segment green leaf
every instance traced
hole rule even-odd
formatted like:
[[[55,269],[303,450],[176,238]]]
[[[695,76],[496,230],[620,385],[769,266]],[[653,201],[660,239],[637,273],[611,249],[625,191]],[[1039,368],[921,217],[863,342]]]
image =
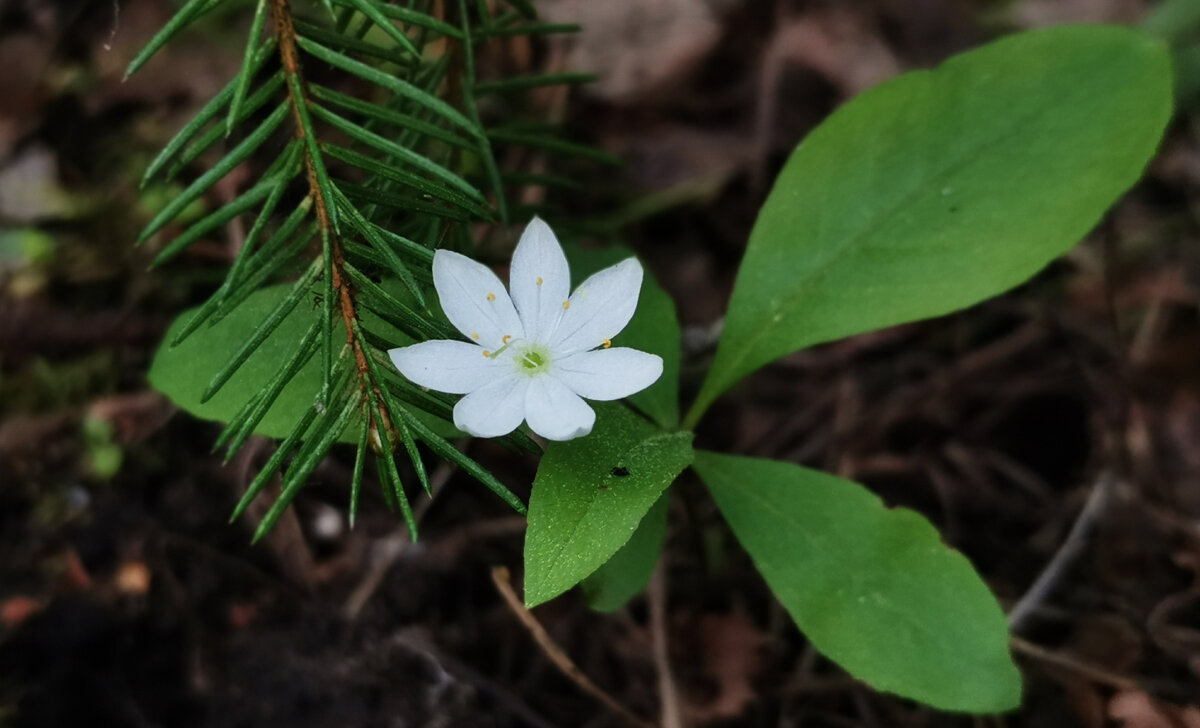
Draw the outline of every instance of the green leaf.
[[[206,152],[219,141],[225,138],[223,126],[218,124],[211,127],[191,141],[177,157],[164,176],[168,180],[172,179]],[[284,76],[282,72],[275,72],[261,86],[246,98],[236,116],[235,123],[240,123],[247,120],[261,108],[274,99],[284,83]]]
[[[235,78],[220,91],[173,137],[148,166],[139,183],[139,187],[145,187],[148,181],[161,171],[206,124],[213,120],[233,97],[239,79]],[[269,38],[254,56],[251,74],[256,73],[271,55],[275,47],[275,38]]]
[[[390,155],[412,166],[437,178],[466,195],[484,204],[487,200],[474,186],[452,171],[430,160],[426,157],[367,129],[351,122],[319,106],[312,106],[313,115],[325,121],[353,139],[369,146],[384,154]]]
[[[148,44],[136,55],[127,68],[125,75],[126,79],[136,72],[159,50],[179,32],[202,15],[216,6],[222,0],[189,0],[184,5],[152,38]]]
[[[1112,27],[1056,27],[1015,35],[953,58],[935,70],[908,73],[868,91],[836,111],[798,146],[782,171],[753,228],[735,286],[716,360],[686,422],[691,426],[714,399],[748,373],[785,354],[812,345],[900,323],[946,314],[1007,290],[1031,277],[1093,228],[1109,206],[1139,178],[1155,150],[1172,109],[1170,60],[1164,45],[1136,32]]]
[[[200,329],[174,348],[165,342],[155,355],[148,376],[150,383],[183,409],[200,418],[225,422],[234,417],[248,400],[254,398],[291,357],[315,318],[314,302],[304,301],[283,318],[268,337],[251,353],[215,396],[202,404],[202,396],[211,379],[241,348],[292,289],[290,283],[256,291],[219,322]],[[314,398],[321,386],[322,374],[315,360],[309,360],[283,388],[278,397],[253,431],[275,438],[287,436],[305,413],[313,409]],[[175,318],[163,341],[171,342],[198,309],[193,309]]]
[[[328,29],[298,20],[294,22],[297,32],[302,36],[311,39],[329,48],[347,53],[355,53],[380,59],[397,65],[403,68],[410,68],[419,64],[419,59],[408,52],[391,47],[385,47]]]
[[[986,713],[1010,710],[1020,703],[1021,678],[1009,655],[1007,623],[1003,611],[964,556],[944,545],[934,527],[912,510],[886,508],[880,499],[858,484],[787,463],[697,451],[694,464],[732,530],[782,604],[814,646],[853,675],[878,688],[946,710]]]
[[[333,409],[328,410],[323,418],[317,422],[312,433],[297,454],[294,462],[285,475],[282,491],[260,522],[251,541],[256,542],[268,533],[307,482],[309,477],[339,439],[345,437],[355,416],[361,408],[361,395],[355,390],[352,396],[347,392],[340,411],[335,418]]]
[[[287,115],[288,105],[284,102],[253,132],[210,169],[198,178],[178,196],[155,216],[138,237],[138,242],[142,243],[164,227],[189,205],[239,164],[247,159],[280,126]]]
[[[650,387],[629,397],[628,401],[651,418],[663,429],[675,429],[679,423],[679,372],[681,356],[680,343],[681,334],[675,311],[674,302],[647,271],[644,276],[637,309],[629,324],[614,340],[614,345],[624,346],[656,354],[663,358],[664,367],[662,376]],[[589,275],[634,255],[632,251],[619,245],[601,249],[589,249],[567,244],[564,248],[570,263],[573,284],[578,285]]]
[[[476,38],[528,35],[561,34],[579,33],[582,29],[582,25],[574,24],[533,23],[532,24],[501,26],[491,26],[482,28],[476,31]]]
[[[385,3],[370,2],[381,14],[390,18],[399,20],[407,24],[433,30],[441,34],[455,38],[462,38],[461,34],[457,28],[422,12]],[[341,6],[355,7],[358,5],[352,0],[334,0]]]
[[[530,0],[507,0],[508,4],[518,11],[522,16],[529,20],[537,20],[537,12]]]
[[[303,49],[333,66],[391,91],[439,115],[478,138],[480,134],[479,128],[451,106],[437,97],[418,87],[321,45],[311,40],[300,37],[297,42]]]
[[[500,128],[487,131],[487,135],[490,140],[528,147],[566,156],[574,156],[614,166],[622,166],[623,162],[620,158],[591,147],[550,136],[543,131]]]
[[[309,90],[314,98],[360,114],[367,117],[387,124],[416,132],[461,148],[475,150],[475,140],[468,140],[449,131],[413,116],[401,113],[379,105],[352,97],[312,83]]]
[[[254,62],[256,54],[256,48],[262,35],[267,13],[267,0],[258,0],[255,14],[245,48],[243,62],[236,79],[235,93],[231,102],[226,122],[226,136],[231,134],[236,124],[238,115],[252,76],[256,67]]]
[[[570,85],[592,83],[598,78],[595,74],[575,72],[558,73],[516,77],[475,84],[474,89],[477,95],[497,94],[510,93],[548,86],[557,85]]]
[[[664,543],[669,509],[669,495],[664,493],[645,516],[627,543],[597,570],[581,582],[581,588],[590,607],[598,612],[612,612],[618,610],[634,596],[644,590],[655,569]]]
[[[348,4],[356,10],[371,19],[373,23],[393,39],[400,47],[416,56],[420,56],[419,50],[413,45],[412,41],[385,16],[377,5],[367,0],[347,0]]]
[[[619,404],[597,405],[597,421],[591,435],[567,442],[551,442],[541,462],[532,488],[525,548],[525,602],[531,607],[558,596],[594,572],[629,541],[639,523],[679,473],[692,461],[691,433],[666,433]]]

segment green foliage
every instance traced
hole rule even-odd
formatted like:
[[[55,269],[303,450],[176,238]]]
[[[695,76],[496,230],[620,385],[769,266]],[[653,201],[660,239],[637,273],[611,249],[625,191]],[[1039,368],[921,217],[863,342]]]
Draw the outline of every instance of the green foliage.
[[[254,220],[224,281],[205,304],[175,320],[152,366],[150,381],[189,412],[227,424],[217,441],[231,457],[253,432],[284,439],[279,449],[250,487],[238,514],[276,472],[285,471],[281,496],[263,520],[256,537],[268,529],[336,441],[358,446],[351,486],[351,515],[355,512],[370,448],[386,495],[415,529],[396,452],[403,450],[417,484],[429,488],[421,442],[436,456],[456,463],[522,513],[525,505],[490,473],[464,455],[445,438],[462,435],[448,422],[453,399],[411,386],[387,362],[385,349],[417,341],[455,336],[427,295],[434,247],[470,247],[472,223],[506,220],[508,187],[495,162],[489,123],[478,111],[475,96],[585,80],[576,76],[476,80],[473,38],[552,32],[556,29],[521,19],[530,8],[522,3],[493,17],[483,4],[471,10],[464,3],[435,18],[432,3],[418,2],[401,7],[374,0],[335,0],[314,17],[296,18],[287,3],[257,0],[239,72],[164,148],[147,169],[143,184],[180,175],[228,136],[230,148],[155,214],[138,239],[156,247],[153,265],[166,264],[242,215]],[[222,1],[188,0],[129,66],[133,73],[175,36]],[[254,182],[232,199],[196,218],[192,212],[231,171],[246,164],[260,171]],[[511,447],[536,452],[539,448],[523,433],[504,438]],[[305,73],[311,66],[321,70],[322,85],[314,84]],[[353,97],[336,89],[339,83],[355,89]],[[156,239],[166,231],[176,232],[167,242]]]
[[[596,611],[609,612],[618,610],[630,599],[643,590],[653,573],[664,543],[669,512],[669,497],[665,492],[646,514],[626,544],[619,549],[611,558],[580,583],[589,606]]]
[[[532,607],[569,590],[595,571],[627,543],[640,522],[670,484],[692,459],[691,433],[667,433],[618,404],[597,406],[596,426],[590,436],[567,442],[551,443],[541,461],[531,495],[525,549],[525,602]]]
[[[710,490],[727,522],[789,614],[817,648],[857,677],[878,688],[946,710],[995,713],[1018,706],[1022,682],[1008,652],[1007,622],[995,599],[963,556],[942,544],[936,530],[923,518],[910,510],[886,508],[878,498],[858,484],[786,463],[697,451],[694,466]]]
[[[670,485],[692,461],[737,537],[794,620],[822,652],[871,685],[948,710],[990,712],[1011,709],[1021,697],[1002,612],[970,565],[914,512],[888,509],[860,485],[784,463],[693,451],[691,430],[713,400],[748,373],[791,351],[877,328],[947,313],[1019,285],[1082,237],[1143,171],[1171,112],[1171,73],[1164,45],[1129,30],[1092,27],[1051,29],[1013,36],[952,59],[936,70],[905,74],[847,103],[800,144],[780,175],[753,228],[715,360],[690,413],[679,427],[680,329],[670,297],[647,274],[636,314],[616,342],[663,357],[662,379],[622,404],[602,404],[591,436],[549,445],[533,484],[525,549],[526,603],[538,605],[580,584],[595,609],[616,610],[647,583],[665,539]],[[353,523],[369,459],[374,461],[384,499],[417,535],[409,490],[430,488],[426,460],[430,455],[456,464],[521,513],[526,507],[501,481],[450,443],[452,397],[413,386],[392,367],[385,350],[417,341],[457,337],[431,291],[433,250],[473,248],[478,231],[507,224],[517,190],[531,184],[566,191],[581,185],[554,171],[500,170],[497,153],[513,146],[615,166],[620,160],[522,118],[519,94],[532,88],[588,81],[581,73],[479,78],[474,47],[490,38],[576,31],[576,26],[541,23],[528,0],[492,12],[488,4],[323,0],[317,17],[293,18],[286,2],[257,0],[239,73],[161,150],[142,179],[153,192],[185,173],[194,179],[155,213],[138,240],[155,248],[154,266],[168,263],[242,216],[254,220],[223,282],[205,303],[175,320],[152,366],[150,381],[188,412],[226,424],[216,442],[230,457],[255,433],[283,439],[233,512],[238,517],[278,474],[281,492],[255,531],[256,540],[271,528],[336,442],[356,447],[348,508]],[[132,74],[173,37],[223,0],[188,0],[129,66]],[[1178,42],[1194,30],[1195,11],[1173,2],[1148,23]],[[629,255],[628,250],[568,250],[574,281]],[[248,187],[216,206],[213,188],[235,169],[248,167],[257,171]],[[510,448],[540,452],[530,437],[521,430],[501,439]],[[95,459],[101,477],[119,466],[119,450]],[[228,148],[203,170],[192,167],[228,138]],[[320,84],[305,74],[319,67]]]
[[[755,224],[735,287],[717,356],[688,421],[693,423],[713,399],[751,371],[783,355],[811,345],[899,323],[945,314],[1002,292],[1022,282],[1081,239],[1119,195],[1138,179],[1154,152],[1171,111],[1170,59],[1162,44],[1136,32],[1108,27],[1062,27],[1016,35],[955,57],[934,71],[909,73],[866,92],[837,111],[799,145],[781,173]]]

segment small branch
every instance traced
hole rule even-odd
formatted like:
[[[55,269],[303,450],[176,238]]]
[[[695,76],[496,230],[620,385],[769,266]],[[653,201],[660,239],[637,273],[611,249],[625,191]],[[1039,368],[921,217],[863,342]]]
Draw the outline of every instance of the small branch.
[[[666,610],[667,591],[666,586],[666,565],[661,560],[649,584],[648,595],[654,659],[659,680],[661,722],[662,728],[685,728],[679,698],[670,664]]]
[[[524,625],[548,659],[569,679],[584,691],[596,699],[617,715],[630,724],[642,728],[657,728],[654,724],[636,716],[588,678],[582,671],[554,641],[531,613],[521,602],[510,583],[510,573],[506,567],[498,566],[492,569],[492,579],[497,589],[512,612]]]
[[[1034,611],[1043,604],[1077,556],[1081,553],[1095,524],[1105,511],[1115,485],[1115,479],[1111,472],[1103,471],[1094,485],[1084,506],[1063,543],[1028,590],[1011,609],[1008,616],[1010,629],[1013,633],[1020,631]]]
[[[1014,651],[1045,663],[1067,669],[1097,683],[1120,690],[1137,690],[1141,687],[1136,681],[1114,673],[1097,666],[1083,662],[1067,654],[1052,651],[1013,635],[1009,640]]]
[[[354,621],[382,583],[386,575],[405,552],[412,540],[406,526],[401,526],[392,533],[376,541],[374,545],[374,558],[363,578],[347,599],[343,607],[343,617],[349,621]],[[421,500],[414,509],[414,520],[419,524],[426,513],[458,467],[448,463],[442,463],[431,477],[431,489],[429,498]]]
[[[337,295],[348,344],[353,349],[359,378],[360,389],[369,385],[370,379],[366,354],[354,334],[357,313],[351,290],[345,279],[344,269],[345,261],[340,239],[335,232],[330,207],[331,201],[327,200],[318,181],[317,162],[313,157],[310,146],[305,144],[304,161],[310,194],[314,202],[313,206],[322,234],[329,236],[332,259],[331,271],[333,288]],[[305,142],[304,108],[308,106],[307,88],[303,77],[296,40],[297,36],[288,0],[270,0],[272,16],[283,70],[289,81],[286,85],[293,114],[295,138],[301,142]]]

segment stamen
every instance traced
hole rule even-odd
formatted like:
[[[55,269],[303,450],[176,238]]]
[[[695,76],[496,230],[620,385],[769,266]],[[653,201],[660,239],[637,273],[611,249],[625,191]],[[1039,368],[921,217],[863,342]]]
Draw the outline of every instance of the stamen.
[[[477,332],[472,332],[471,337],[475,340],[479,340],[481,335]]]
[[[489,292],[486,297],[488,301],[494,301],[496,297],[494,293]]]
[[[611,347],[611,341],[608,339],[604,339],[603,342],[603,348],[607,349]]]
[[[562,305],[564,310],[568,310],[570,307],[570,301],[569,300],[565,301],[564,301]]]
[[[540,285],[539,286],[543,284],[543,278],[539,276],[536,280],[536,285]]]
[[[483,356],[486,357],[491,357],[491,353],[488,349],[483,351]]]
[[[502,342],[503,344],[507,344],[512,337],[510,336],[512,335],[506,335],[502,337]]]

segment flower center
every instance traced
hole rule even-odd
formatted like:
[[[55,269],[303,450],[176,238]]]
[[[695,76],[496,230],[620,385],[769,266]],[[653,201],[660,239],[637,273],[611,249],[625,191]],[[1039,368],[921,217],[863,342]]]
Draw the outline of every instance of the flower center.
[[[528,351],[521,354],[520,361],[521,366],[528,370],[534,370],[544,365],[544,359],[537,351]]]
[[[521,341],[515,348],[513,358],[517,372],[529,376],[537,375],[546,372],[552,359],[546,347],[535,343]]]

